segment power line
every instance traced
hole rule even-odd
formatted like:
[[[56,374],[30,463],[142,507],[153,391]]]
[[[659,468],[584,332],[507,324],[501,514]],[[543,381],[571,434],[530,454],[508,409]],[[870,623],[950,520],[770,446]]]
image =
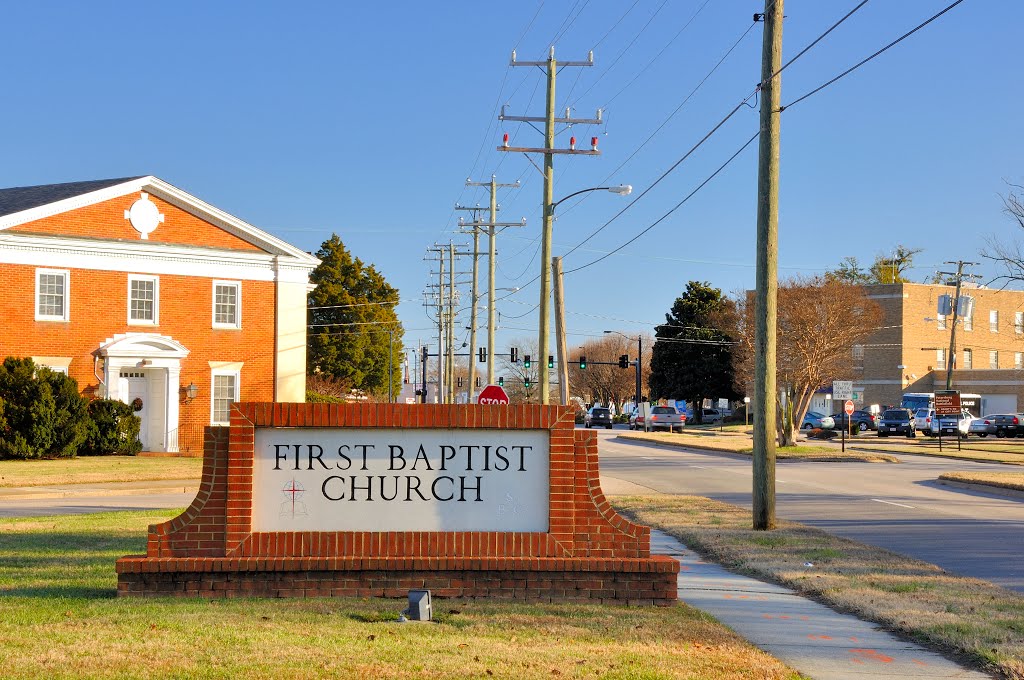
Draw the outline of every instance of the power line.
[[[890,43],[835,77],[786,105],[780,107],[780,112],[790,108],[833,84],[847,75],[875,58],[923,28],[963,2],[963,0],[957,0],[946,7],[917,26]]]

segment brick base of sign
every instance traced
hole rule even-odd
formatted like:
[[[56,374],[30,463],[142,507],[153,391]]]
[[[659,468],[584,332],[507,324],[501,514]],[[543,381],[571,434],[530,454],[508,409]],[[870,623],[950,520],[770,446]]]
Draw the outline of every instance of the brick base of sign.
[[[165,569],[192,569],[179,571],[120,571],[118,579],[118,595],[205,597],[210,598],[250,597],[371,597],[404,598],[410,589],[429,589],[437,598],[500,599],[533,602],[587,602],[634,605],[670,605],[676,602],[677,562],[666,556],[641,560],[626,560],[613,564],[606,560],[559,560],[546,564],[532,564],[529,569],[517,569],[515,565],[504,564],[502,569],[325,569],[309,560],[294,558],[294,564],[280,564],[281,569],[242,569],[236,560],[160,560],[155,566]],[[127,558],[119,563],[119,569],[152,568],[143,558]]]
[[[619,517],[600,491],[596,433],[574,429],[574,412],[567,407],[326,404],[237,404],[232,407],[232,427],[206,428],[202,483],[196,499],[181,516],[149,528],[147,555],[125,556],[117,561],[119,596],[274,597],[404,597],[410,589],[428,588],[438,597],[497,599],[539,602],[596,602],[626,604],[667,605],[676,602],[679,565],[674,559],[650,554],[650,529]],[[551,434],[549,532],[294,532],[260,533],[251,531],[252,471],[255,427],[301,427],[546,429]]]

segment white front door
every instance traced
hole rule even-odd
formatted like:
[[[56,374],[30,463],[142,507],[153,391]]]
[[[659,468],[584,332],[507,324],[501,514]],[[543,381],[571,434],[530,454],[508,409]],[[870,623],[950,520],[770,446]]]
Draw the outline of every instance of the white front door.
[[[144,371],[128,371],[122,370],[120,376],[127,384],[127,390],[121,392],[126,395],[122,400],[131,405],[137,397],[142,400],[142,409],[134,414],[140,418],[140,430],[139,437],[143,450],[148,450],[148,444],[147,401],[149,400],[148,389],[148,382]]]

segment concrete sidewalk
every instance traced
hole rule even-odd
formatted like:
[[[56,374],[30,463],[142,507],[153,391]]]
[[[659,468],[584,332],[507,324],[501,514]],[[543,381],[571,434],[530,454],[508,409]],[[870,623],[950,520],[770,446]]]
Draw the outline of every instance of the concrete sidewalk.
[[[674,538],[658,531],[652,531],[652,552],[669,555],[680,561],[681,570],[678,581],[680,600],[709,614],[755,645],[814,680],[840,680],[852,678],[892,679],[923,678],[966,678],[986,680],[992,676],[967,669],[914,643],[904,641],[884,631],[877,625],[835,611],[786,588],[729,572],[719,565],[706,562]]]

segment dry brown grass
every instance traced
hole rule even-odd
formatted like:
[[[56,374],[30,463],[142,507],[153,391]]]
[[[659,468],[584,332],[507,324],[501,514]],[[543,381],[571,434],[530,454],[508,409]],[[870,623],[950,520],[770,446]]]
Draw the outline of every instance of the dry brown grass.
[[[197,479],[201,476],[202,458],[174,457],[91,456],[68,459],[46,460],[0,460],[0,487],[12,487],[98,483],[108,482],[148,481],[176,479]]]
[[[1024,445],[991,443],[966,440],[962,441],[959,451],[955,439],[944,439],[941,452],[937,440],[920,438],[912,442],[902,438],[895,441],[877,437],[869,441],[860,440],[853,444],[848,443],[847,448],[864,451],[875,450],[897,453],[937,456],[948,458],[988,462],[997,462],[1015,465],[1024,465]]]
[[[751,437],[744,435],[720,435],[709,431],[695,435],[690,433],[634,432],[618,433],[620,438],[651,442],[675,447],[692,448],[749,455],[752,453]],[[806,444],[794,447],[777,447],[776,458],[782,460],[802,460],[840,462],[878,462],[899,463],[898,459],[890,455],[869,451],[852,451],[849,444],[845,453],[837,446],[829,446]]]
[[[940,475],[939,479],[968,483],[974,483],[1003,488],[1024,491],[1024,473],[1018,472],[951,472]]]
[[[692,548],[734,570],[781,583],[836,608],[876,622],[941,651],[957,654],[976,666],[1016,680],[1024,679],[1024,597],[984,581],[951,575],[936,566],[842,538],[795,523],[781,521],[774,532],[752,531],[751,511],[700,497],[685,496],[616,497],[615,506],[626,516],[670,533]],[[804,568],[804,562],[813,562],[814,568]]]

